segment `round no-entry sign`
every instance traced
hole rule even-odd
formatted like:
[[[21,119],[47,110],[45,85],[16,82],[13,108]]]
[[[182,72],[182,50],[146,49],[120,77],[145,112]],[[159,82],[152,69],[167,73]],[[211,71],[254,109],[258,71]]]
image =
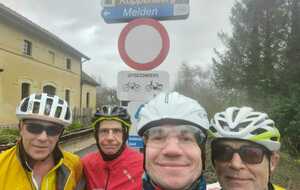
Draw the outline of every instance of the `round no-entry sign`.
[[[157,21],[153,19],[147,18],[139,18],[141,19],[136,19],[128,23],[122,31],[119,38],[118,45],[119,52],[122,59],[127,65],[134,69],[139,70],[150,70],[156,67],[162,63],[166,57],[168,53],[170,44],[168,34],[165,28]]]

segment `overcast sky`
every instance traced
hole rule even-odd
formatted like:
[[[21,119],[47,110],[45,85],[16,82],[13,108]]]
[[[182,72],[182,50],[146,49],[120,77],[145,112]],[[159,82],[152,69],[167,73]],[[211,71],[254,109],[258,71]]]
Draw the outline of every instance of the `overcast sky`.
[[[102,18],[100,13],[102,8],[99,0],[20,0],[0,0],[0,2],[49,31],[56,35],[84,54],[91,58],[91,60],[83,64],[83,70],[96,79],[100,78],[108,87],[116,87],[117,77],[118,72],[122,70],[133,70],[125,64],[119,56],[118,47],[118,36],[127,23],[110,24],[106,24]],[[223,47],[221,42],[217,36],[217,33],[223,31],[227,33],[231,33],[231,28],[229,20],[230,12],[235,0],[190,0],[190,15],[188,19],[182,20],[162,21],[169,35],[170,41],[170,49],[167,57],[163,63],[154,70],[161,70],[168,71],[171,78],[171,82],[174,81],[179,66],[184,61],[194,65],[197,64],[206,67],[212,63],[211,59],[214,55],[213,48],[221,49]]]

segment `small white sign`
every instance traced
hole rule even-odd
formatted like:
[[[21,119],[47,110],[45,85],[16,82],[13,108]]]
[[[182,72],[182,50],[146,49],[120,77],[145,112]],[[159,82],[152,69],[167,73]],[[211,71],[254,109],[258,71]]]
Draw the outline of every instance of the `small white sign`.
[[[151,71],[147,72],[133,71],[122,71],[118,73],[117,92],[117,96],[119,100],[126,101],[147,101],[151,99],[157,95],[162,92],[169,92],[169,74],[165,71]]]

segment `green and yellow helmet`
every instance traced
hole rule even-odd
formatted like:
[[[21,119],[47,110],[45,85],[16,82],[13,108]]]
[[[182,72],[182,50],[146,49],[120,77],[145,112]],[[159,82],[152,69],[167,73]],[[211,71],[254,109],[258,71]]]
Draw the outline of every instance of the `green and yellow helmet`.
[[[95,113],[94,121],[92,125],[95,127],[97,127],[100,122],[104,120],[113,120],[118,121],[123,125],[124,125],[127,131],[129,131],[131,124],[130,116],[126,109],[122,107],[114,105],[105,105],[104,107],[103,105],[100,111]]]

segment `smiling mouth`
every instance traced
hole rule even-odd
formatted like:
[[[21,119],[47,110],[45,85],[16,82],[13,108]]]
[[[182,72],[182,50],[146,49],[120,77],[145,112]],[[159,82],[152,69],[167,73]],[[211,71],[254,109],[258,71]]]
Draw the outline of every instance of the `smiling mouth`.
[[[117,146],[104,146],[105,149],[113,149],[117,148]]]
[[[243,178],[231,176],[226,176],[227,179],[234,181],[248,181],[252,179],[249,178]]]
[[[42,150],[48,149],[48,147],[38,146],[34,146],[34,148],[39,149],[44,149]]]
[[[170,163],[158,163],[159,166],[164,167],[168,167],[170,168],[175,167],[173,168],[180,167],[187,167],[187,165],[186,164],[182,164]]]

